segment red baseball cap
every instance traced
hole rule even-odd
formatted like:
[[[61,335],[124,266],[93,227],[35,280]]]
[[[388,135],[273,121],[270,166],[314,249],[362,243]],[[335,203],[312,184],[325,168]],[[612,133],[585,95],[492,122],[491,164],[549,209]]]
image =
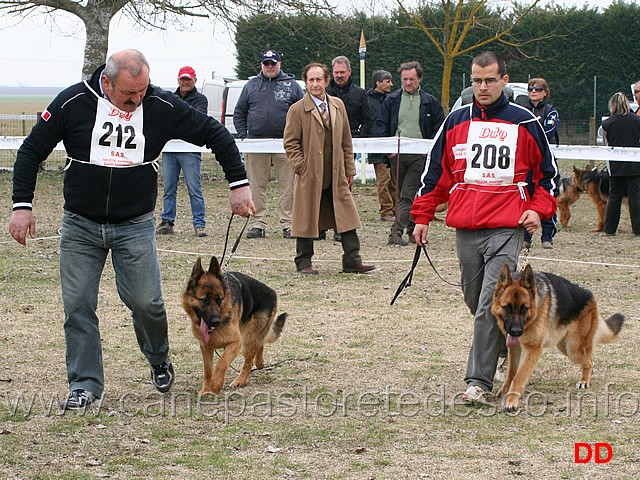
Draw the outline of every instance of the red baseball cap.
[[[193,68],[189,66],[185,66],[180,69],[178,78],[187,78],[192,79],[196,77],[196,73],[194,69]]]

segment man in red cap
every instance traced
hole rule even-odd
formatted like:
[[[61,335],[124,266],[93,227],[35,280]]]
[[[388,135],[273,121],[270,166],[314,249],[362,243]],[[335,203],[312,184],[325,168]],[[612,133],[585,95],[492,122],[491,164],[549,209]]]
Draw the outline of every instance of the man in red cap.
[[[174,234],[173,228],[176,216],[176,200],[180,171],[182,170],[189,194],[192,213],[192,218],[195,234],[199,237],[206,237],[205,205],[201,183],[201,154],[197,152],[163,152],[162,157],[162,164],[164,181],[163,210],[161,214],[161,222],[156,229],[156,234]],[[189,66],[184,66],[179,71],[178,79],[179,87],[174,93],[193,108],[206,114],[208,109],[208,100],[206,96],[198,92],[195,86],[197,79],[195,70]]]

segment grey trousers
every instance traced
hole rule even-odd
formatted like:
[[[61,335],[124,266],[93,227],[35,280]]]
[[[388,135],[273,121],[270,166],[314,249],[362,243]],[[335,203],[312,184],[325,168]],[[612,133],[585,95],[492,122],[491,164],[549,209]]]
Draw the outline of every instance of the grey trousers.
[[[465,381],[468,386],[477,385],[490,393],[493,388],[493,380],[500,351],[506,348],[506,339],[497,325],[497,321],[491,312],[494,289],[501,269],[506,262],[513,272],[516,268],[519,254],[522,247],[524,232],[523,228],[502,228],[498,229],[468,230],[458,229],[456,233],[456,245],[461,273],[461,283],[472,282],[462,288],[466,305],[474,315],[474,335],[469,355]],[[493,259],[484,264],[497,249],[501,249]],[[482,269],[484,270],[472,281],[470,280]]]

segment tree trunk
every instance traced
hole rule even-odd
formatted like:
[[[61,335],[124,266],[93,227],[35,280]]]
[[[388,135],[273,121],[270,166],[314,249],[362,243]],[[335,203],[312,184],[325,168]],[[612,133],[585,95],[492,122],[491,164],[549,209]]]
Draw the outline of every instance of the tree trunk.
[[[98,7],[92,11],[87,12],[91,18],[88,22],[84,17],[83,20],[86,32],[86,40],[84,52],[84,59],[82,73],[82,79],[88,79],[98,67],[106,62],[108,49],[109,27],[110,21],[113,16],[110,12],[101,11]]]
[[[445,113],[445,115],[449,113],[450,101],[450,88],[451,74],[453,66],[453,62],[454,58],[449,56],[445,55],[443,64],[442,85],[442,90],[441,103]]]

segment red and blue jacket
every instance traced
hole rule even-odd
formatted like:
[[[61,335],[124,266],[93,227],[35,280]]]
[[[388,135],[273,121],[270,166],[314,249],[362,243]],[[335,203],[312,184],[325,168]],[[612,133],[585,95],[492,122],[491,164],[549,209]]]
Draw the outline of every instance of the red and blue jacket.
[[[452,112],[446,119],[435,138],[433,146],[427,157],[419,189],[410,214],[418,224],[429,224],[433,219],[436,207],[449,201],[446,224],[458,229],[475,230],[487,228],[517,227],[522,214],[526,210],[535,210],[542,219],[550,218],[556,211],[559,179],[559,175],[556,161],[550,150],[546,136],[539,123],[528,109],[510,103],[504,93],[495,103],[487,107],[482,107],[476,102]]]

